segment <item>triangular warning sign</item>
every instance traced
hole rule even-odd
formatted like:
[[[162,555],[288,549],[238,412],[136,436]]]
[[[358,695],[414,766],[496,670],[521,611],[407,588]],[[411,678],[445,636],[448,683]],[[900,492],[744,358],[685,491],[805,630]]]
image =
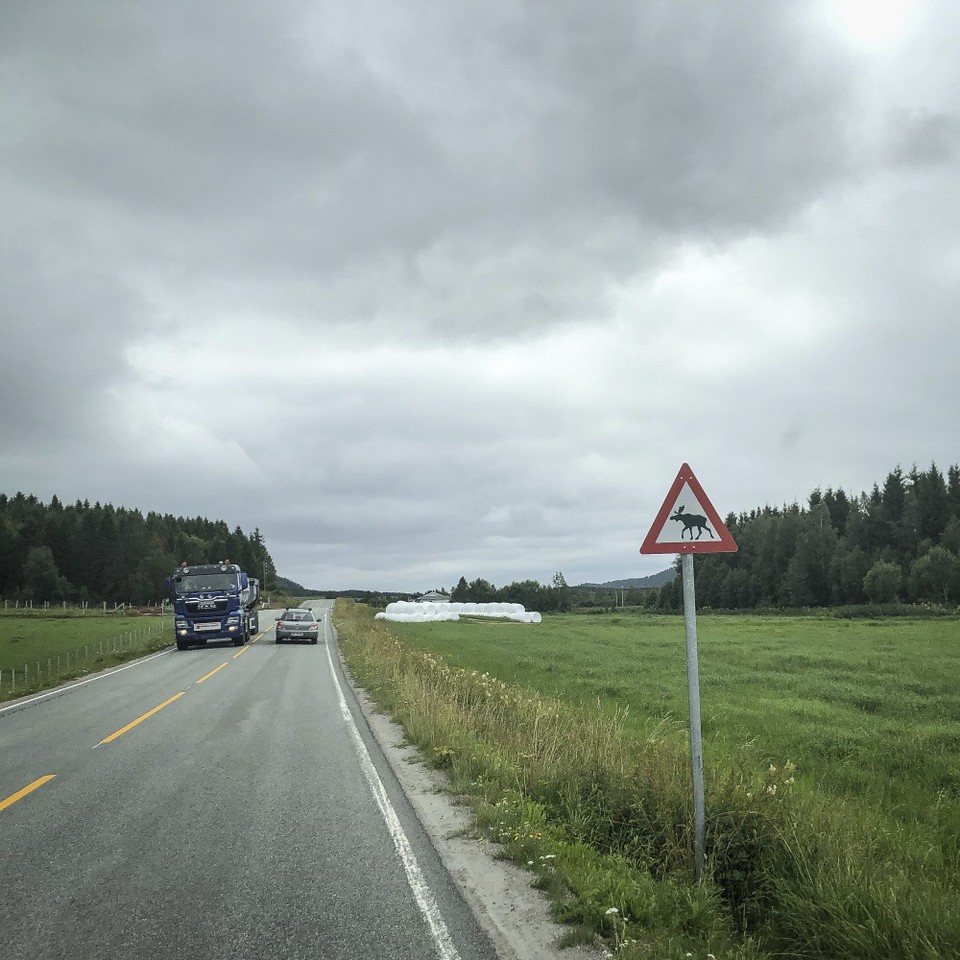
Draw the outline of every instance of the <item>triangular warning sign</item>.
[[[688,464],[684,462],[669,492],[640,549],[641,554],[677,553],[737,552],[737,545],[729,531],[723,523]]]

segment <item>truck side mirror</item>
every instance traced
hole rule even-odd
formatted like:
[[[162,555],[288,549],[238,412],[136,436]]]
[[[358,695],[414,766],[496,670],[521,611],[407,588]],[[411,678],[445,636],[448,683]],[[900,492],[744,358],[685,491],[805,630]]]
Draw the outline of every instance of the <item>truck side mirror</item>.
[[[166,587],[166,592],[168,596],[172,595],[171,577],[167,576],[165,581]]]
[[[248,589],[248,576],[246,572],[240,572],[240,581],[241,589],[245,590]]]

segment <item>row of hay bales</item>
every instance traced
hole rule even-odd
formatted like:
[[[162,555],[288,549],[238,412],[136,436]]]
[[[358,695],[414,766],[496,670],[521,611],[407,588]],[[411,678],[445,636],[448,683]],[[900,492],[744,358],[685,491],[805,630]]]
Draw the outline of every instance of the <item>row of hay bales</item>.
[[[541,615],[537,612],[527,612],[522,604],[501,602],[478,603],[460,602],[423,602],[397,601],[389,604],[384,612],[376,614],[376,618],[400,622],[417,622],[458,621],[461,615],[469,617],[489,617],[527,623],[541,623]]]

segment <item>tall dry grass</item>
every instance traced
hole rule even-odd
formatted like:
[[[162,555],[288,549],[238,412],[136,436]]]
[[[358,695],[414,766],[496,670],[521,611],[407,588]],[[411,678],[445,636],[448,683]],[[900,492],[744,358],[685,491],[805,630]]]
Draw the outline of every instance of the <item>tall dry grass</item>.
[[[344,655],[357,681],[406,728],[407,735],[436,765],[448,768],[456,789],[475,798],[480,824],[517,860],[528,865],[554,899],[557,915],[573,923],[581,937],[600,936],[626,957],[707,955],[745,958],[764,956],[922,960],[960,956],[960,912],[944,863],[926,871],[896,837],[872,835],[850,810],[830,808],[793,794],[793,768],[788,761],[757,771],[748,752],[728,766],[708,768],[707,877],[694,883],[690,768],[683,732],[672,724],[652,725],[641,734],[625,730],[623,713],[578,708],[510,686],[486,673],[451,667],[443,658],[406,644],[364,607],[338,603],[337,626]]]

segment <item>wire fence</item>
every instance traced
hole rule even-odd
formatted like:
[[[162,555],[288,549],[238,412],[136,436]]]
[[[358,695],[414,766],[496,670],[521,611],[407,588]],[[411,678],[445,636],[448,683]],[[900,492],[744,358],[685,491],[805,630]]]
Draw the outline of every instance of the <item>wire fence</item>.
[[[36,612],[92,614],[141,612],[146,611],[159,611],[168,605],[168,600],[160,600],[146,605],[135,605],[130,602],[103,601],[94,603],[87,601],[74,602],[62,601],[39,601],[2,598],[2,611],[25,613]]]
[[[29,661],[22,666],[0,669],[0,700],[11,699],[40,691],[100,670],[162,646],[173,637],[168,635],[171,622],[165,617],[150,618],[149,623],[115,636],[62,651],[56,655]]]

